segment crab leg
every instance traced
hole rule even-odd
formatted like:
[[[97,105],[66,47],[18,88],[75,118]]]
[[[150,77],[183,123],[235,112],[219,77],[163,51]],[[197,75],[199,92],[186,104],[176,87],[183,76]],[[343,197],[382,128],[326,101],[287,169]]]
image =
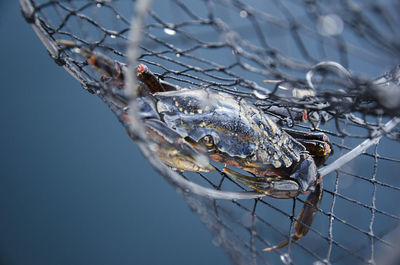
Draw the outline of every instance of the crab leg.
[[[270,106],[266,108],[263,108],[265,112],[270,113],[277,115],[281,117],[290,117],[295,121],[305,122],[308,118],[307,114],[307,110],[303,109],[295,108],[291,108],[275,106]]]
[[[272,247],[264,249],[264,251],[271,251],[285,247],[289,244],[297,241],[305,235],[306,235],[313,221],[315,215],[322,199],[322,185],[317,178],[316,166],[313,159],[308,154],[304,154],[301,163],[295,168],[293,173],[288,177],[273,176],[255,177],[248,176],[227,168],[223,168],[223,172],[233,179],[260,193],[277,198],[294,198],[300,194],[311,191],[302,209],[297,217],[297,220],[295,224],[295,233],[290,236],[290,238]]]
[[[282,128],[285,132],[292,136],[293,138],[298,139],[313,140],[317,140],[328,143],[330,146],[330,142],[329,139],[326,134],[325,134],[321,132],[308,132],[296,130],[288,128]]]
[[[262,251],[273,251],[284,247],[292,243],[296,242],[308,233],[309,229],[312,224],[315,215],[320,205],[322,198],[322,182],[316,185],[314,192],[310,193],[302,209],[297,217],[297,221],[294,227],[296,232],[290,236],[290,238],[274,246],[265,249]]]

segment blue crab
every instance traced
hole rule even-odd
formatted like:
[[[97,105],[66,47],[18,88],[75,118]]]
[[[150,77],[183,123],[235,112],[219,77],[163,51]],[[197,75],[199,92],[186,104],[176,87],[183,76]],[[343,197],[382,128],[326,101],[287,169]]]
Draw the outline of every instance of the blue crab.
[[[272,247],[263,250],[270,251],[284,247],[290,243],[295,242],[307,234],[322,199],[322,184],[316,168],[325,161],[331,152],[331,146],[327,137],[322,133],[312,133],[282,128],[269,116],[244,99],[225,93],[202,88],[184,89],[156,78],[145,65],[140,64],[137,69],[137,76],[139,83],[137,87],[137,101],[148,139],[153,145],[153,150],[166,165],[181,171],[208,172],[215,169],[209,159],[231,167],[224,167],[223,172],[229,177],[262,194],[276,198],[294,198],[301,194],[309,193],[307,200],[297,218],[294,234],[288,239]],[[75,50],[97,70],[105,75],[101,79],[114,89],[123,90],[124,78],[124,67],[119,63],[103,55],[84,48],[80,48]],[[246,175],[233,170],[232,166],[254,174]],[[70,48],[77,45],[63,40],[60,44]],[[282,110],[276,107],[273,111],[281,114]]]

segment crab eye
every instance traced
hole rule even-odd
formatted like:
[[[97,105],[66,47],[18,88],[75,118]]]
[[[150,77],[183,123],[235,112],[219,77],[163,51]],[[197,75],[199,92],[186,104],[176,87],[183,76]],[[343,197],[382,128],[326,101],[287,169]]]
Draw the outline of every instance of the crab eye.
[[[208,135],[207,135],[203,137],[202,140],[205,146],[210,147],[211,147],[215,144],[214,143],[212,136]]]

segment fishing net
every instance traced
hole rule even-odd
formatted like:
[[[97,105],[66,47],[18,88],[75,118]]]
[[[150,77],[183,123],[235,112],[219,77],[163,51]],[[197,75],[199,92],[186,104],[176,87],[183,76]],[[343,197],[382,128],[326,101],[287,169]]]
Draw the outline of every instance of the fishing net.
[[[98,95],[111,109],[159,172],[181,193],[191,208],[215,235],[215,243],[223,248],[236,264],[347,264],[351,262],[363,264],[394,264],[398,261],[400,209],[396,204],[400,189],[400,180],[396,174],[400,169],[398,114],[400,109],[400,70],[398,64],[400,53],[399,1],[342,0],[338,1],[291,0],[247,1],[223,0],[186,1],[174,0],[153,2],[151,7],[147,1],[78,1],[21,0],[23,16],[32,26],[56,63],[73,75],[88,92]],[[60,44],[61,40],[76,44],[75,48],[86,49],[103,54],[127,66],[126,77],[127,89],[134,86],[134,67],[139,63],[145,64],[159,79],[181,87],[193,88],[198,87],[231,94],[250,102],[265,113],[274,117],[281,126],[306,131],[324,132],[331,139],[333,152],[319,171],[323,179],[323,199],[308,234],[300,240],[285,248],[271,252],[262,252],[263,248],[270,247],[289,237],[293,231],[297,216],[306,201],[306,194],[293,199],[277,199],[264,197],[228,177],[222,171],[223,165],[215,164],[217,170],[210,173],[177,172],[165,166],[152,152],[144,135],[142,121],[130,110],[135,109],[135,100],[122,104],[116,101],[119,93],[73,49]],[[292,114],[293,110],[307,110],[309,122],[298,122]],[[277,107],[287,110],[287,115],[278,115],[270,110]]]

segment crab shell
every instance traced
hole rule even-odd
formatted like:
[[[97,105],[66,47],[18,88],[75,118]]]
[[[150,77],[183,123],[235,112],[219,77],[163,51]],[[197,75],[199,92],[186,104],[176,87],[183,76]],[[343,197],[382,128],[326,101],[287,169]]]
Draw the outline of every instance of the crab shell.
[[[235,166],[259,175],[275,175],[277,171],[285,175],[284,171],[290,174],[290,169],[295,167],[301,159],[301,154],[306,152],[306,148],[277,126],[273,120],[245,100],[234,97],[229,94],[201,89],[184,89],[179,91],[161,92],[152,95],[156,103],[155,108],[161,119],[168,127],[178,133],[181,137],[197,144],[201,143],[205,136],[211,136],[214,144],[213,148],[208,150],[209,157],[218,162]]]

